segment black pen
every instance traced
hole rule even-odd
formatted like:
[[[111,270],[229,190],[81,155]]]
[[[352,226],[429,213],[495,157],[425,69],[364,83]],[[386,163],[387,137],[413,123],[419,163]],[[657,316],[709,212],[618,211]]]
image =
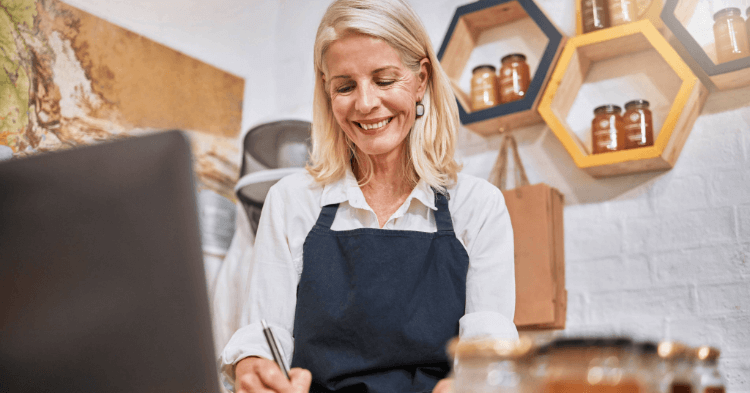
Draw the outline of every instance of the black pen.
[[[260,319],[263,327],[263,332],[267,341],[273,356],[274,360],[277,364],[288,380],[289,378],[289,370],[286,364],[282,348],[281,346],[275,338],[271,330],[264,319]]]

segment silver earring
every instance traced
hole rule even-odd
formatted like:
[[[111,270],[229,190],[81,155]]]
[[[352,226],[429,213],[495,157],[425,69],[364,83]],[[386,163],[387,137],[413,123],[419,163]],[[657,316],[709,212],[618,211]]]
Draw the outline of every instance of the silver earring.
[[[424,115],[425,111],[425,108],[421,101],[416,103],[416,117],[420,117]]]

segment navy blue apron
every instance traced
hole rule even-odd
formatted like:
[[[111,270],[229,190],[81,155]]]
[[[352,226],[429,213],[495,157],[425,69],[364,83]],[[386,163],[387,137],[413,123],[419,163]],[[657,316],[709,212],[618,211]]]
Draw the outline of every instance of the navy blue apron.
[[[455,236],[446,197],[436,192],[436,213],[437,233],[367,228],[342,231],[330,230],[339,204],[324,206],[316,223],[307,236],[303,248],[303,269],[298,287],[294,331],[295,349],[291,366],[309,369],[314,377],[310,392],[363,392],[382,393],[431,392],[438,380],[444,378],[450,370],[445,343],[458,334],[459,320],[465,313],[466,279],[469,261],[467,252]]]

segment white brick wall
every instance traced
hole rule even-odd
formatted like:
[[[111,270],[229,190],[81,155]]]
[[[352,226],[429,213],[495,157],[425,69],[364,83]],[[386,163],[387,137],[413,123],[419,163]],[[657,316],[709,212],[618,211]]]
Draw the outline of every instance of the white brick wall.
[[[543,125],[515,131],[531,182],[545,182],[561,190],[566,196],[565,233],[567,287],[569,291],[568,332],[625,333],[644,338],[674,338],[693,344],[710,343],[723,349],[721,364],[731,393],[750,392],[750,144],[750,87],[711,95],[695,125],[675,168],[666,172],[640,174],[595,180],[577,168],[554,135]],[[260,1],[216,0],[210,8],[227,12],[198,12],[200,18],[191,17],[207,3],[196,0],[149,0],[106,2],[94,0],[70,0],[72,4],[247,78],[243,128],[264,117],[294,112],[309,116],[312,96],[312,44],[317,24],[330,0],[264,0]],[[462,130],[460,152],[467,172],[486,178],[497,154],[497,138],[484,138]],[[410,0],[426,26],[436,48],[440,46],[455,8],[471,0]],[[536,1],[568,36],[574,33],[574,0],[540,0]]]

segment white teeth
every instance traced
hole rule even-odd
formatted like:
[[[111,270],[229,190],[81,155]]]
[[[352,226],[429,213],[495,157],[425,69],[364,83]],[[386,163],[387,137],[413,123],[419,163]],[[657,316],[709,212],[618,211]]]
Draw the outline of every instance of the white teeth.
[[[374,124],[370,124],[358,123],[362,129],[363,128],[364,130],[368,130],[377,129],[383,127],[390,122],[391,119],[387,119],[380,122]]]

